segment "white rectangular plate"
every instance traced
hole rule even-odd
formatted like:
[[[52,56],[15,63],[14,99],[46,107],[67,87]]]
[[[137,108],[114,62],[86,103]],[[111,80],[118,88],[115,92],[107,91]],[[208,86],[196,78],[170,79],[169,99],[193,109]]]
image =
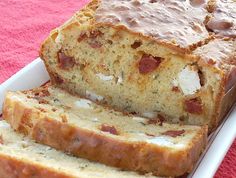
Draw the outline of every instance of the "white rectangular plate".
[[[188,178],[192,177],[193,178],[209,178],[213,177],[217,169],[235,138],[236,136],[236,131],[235,127],[236,123],[236,108],[233,107],[232,111],[227,117],[224,121],[215,132],[210,135],[208,139],[209,139],[208,144],[206,149],[199,160],[191,174],[189,174]],[[1,85],[0,86],[0,115],[2,111],[2,107],[4,99],[5,92],[9,90],[13,91],[18,90],[22,90],[29,89],[40,86],[48,81],[49,77],[43,63],[39,57],[34,61],[28,65],[13,76]]]

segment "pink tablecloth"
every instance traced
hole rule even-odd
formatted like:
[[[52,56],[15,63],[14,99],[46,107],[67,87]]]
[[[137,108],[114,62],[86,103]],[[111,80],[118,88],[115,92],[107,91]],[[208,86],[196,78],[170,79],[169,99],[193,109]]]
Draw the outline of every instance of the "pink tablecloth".
[[[48,34],[51,29],[61,24],[73,14],[77,10],[83,6],[89,0],[1,0],[0,3],[0,84],[4,81],[38,56],[38,52],[39,46],[42,41]],[[236,178],[236,141],[235,141],[226,156],[216,174],[214,178]]]

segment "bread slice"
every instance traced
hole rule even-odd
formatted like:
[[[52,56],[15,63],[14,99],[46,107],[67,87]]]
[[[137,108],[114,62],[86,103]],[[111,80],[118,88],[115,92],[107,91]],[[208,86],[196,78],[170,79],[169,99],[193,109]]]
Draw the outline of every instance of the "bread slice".
[[[109,178],[107,177],[116,178],[157,178],[150,175],[138,175],[137,173],[124,171],[97,163],[91,162],[87,160],[67,155],[50,147],[41,145],[34,142],[26,138],[19,134],[15,133],[5,121],[0,121],[0,177],[3,178],[69,178]]]
[[[164,123],[162,117],[150,120],[132,115],[124,114],[102,106],[85,99],[73,96],[62,90],[52,86],[46,85],[46,86],[32,90],[21,92],[7,92],[3,110],[3,118],[16,130],[30,136],[38,142],[83,158],[103,163],[107,165],[121,168],[127,170],[138,171],[142,173],[152,173],[158,176],[178,176],[191,171],[206,145],[207,139],[207,128],[203,127]]]
[[[135,112],[141,116],[149,118],[154,118],[161,115],[171,122],[198,125],[208,124],[210,132],[216,127],[235,101],[235,97],[229,97],[225,100],[225,95],[236,96],[236,89],[232,89],[236,82],[236,70],[235,66],[236,52],[236,20],[235,16],[236,2],[232,0],[226,1],[199,1],[153,0],[131,1],[93,0],[89,5],[76,14],[62,26],[52,31],[50,35],[41,46],[40,55],[44,61],[53,83],[71,92],[85,97],[98,96],[97,100],[120,110],[125,110],[129,112]],[[219,43],[225,43],[222,47]]]

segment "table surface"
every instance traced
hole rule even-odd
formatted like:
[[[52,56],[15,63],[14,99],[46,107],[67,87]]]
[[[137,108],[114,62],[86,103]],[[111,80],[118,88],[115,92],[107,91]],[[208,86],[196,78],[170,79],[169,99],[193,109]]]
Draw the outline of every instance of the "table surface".
[[[2,83],[34,59],[38,57],[38,51],[40,44],[46,37],[49,34],[50,30],[62,24],[65,20],[69,19],[72,14],[86,4],[90,0],[20,0],[5,0],[0,2],[0,83]],[[236,178],[236,140],[235,140],[214,177],[217,178]]]

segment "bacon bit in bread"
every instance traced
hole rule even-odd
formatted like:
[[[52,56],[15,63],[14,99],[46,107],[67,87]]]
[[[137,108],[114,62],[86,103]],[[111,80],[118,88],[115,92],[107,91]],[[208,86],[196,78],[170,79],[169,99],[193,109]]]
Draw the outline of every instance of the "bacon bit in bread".
[[[52,108],[52,111],[55,112],[58,110],[56,108]]]
[[[58,59],[59,67],[62,69],[66,70],[72,68],[75,64],[75,59],[72,57],[68,56],[64,53],[60,51],[58,53]]]
[[[39,93],[41,92],[36,92],[35,91],[34,96],[39,96]]]
[[[95,31],[91,31],[89,37],[89,38],[93,38],[93,39],[103,35],[103,33],[102,32],[98,30],[93,30]]]
[[[101,63],[97,66],[100,68],[105,71],[109,71],[109,68],[106,64],[102,63]]]
[[[148,119],[147,123],[150,124],[155,124],[153,125],[159,124],[157,125],[162,126],[164,121],[165,121],[165,119],[162,115],[158,114],[158,117],[154,119]]]
[[[46,90],[38,91],[40,92],[36,92],[33,94],[34,96],[35,97],[27,96],[27,98],[33,98],[37,99],[41,97],[45,97],[50,96],[50,95],[49,91],[45,89]]]
[[[179,121],[183,121],[181,122],[185,121],[185,116],[180,116],[179,119]]]
[[[113,44],[113,41],[111,40],[107,40],[107,43],[111,45]]]
[[[48,90],[43,90],[40,92],[40,96],[43,97],[50,96],[50,94]]]
[[[49,104],[49,101],[46,100],[42,98],[38,98],[39,105],[40,104]]]
[[[0,144],[4,144],[3,138],[1,134],[0,137]]]
[[[152,3],[156,3],[158,1],[156,0],[151,0],[148,2]]]
[[[200,99],[201,98],[192,98],[194,99],[189,99],[184,101],[184,107],[185,111],[189,112],[187,113],[196,114],[201,114],[203,110],[202,103]]]
[[[198,70],[198,74],[200,81],[200,85],[203,86],[204,86],[205,82],[205,78],[203,72],[200,70]]]
[[[27,96],[28,99],[35,98],[29,95],[27,95]]]
[[[142,42],[138,41],[136,41],[130,46],[134,49],[136,49],[142,45]]]
[[[162,60],[162,58],[158,57],[154,57],[150,55],[144,54],[139,62],[139,72],[142,74],[146,74],[151,72],[155,70],[160,64]]]
[[[147,133],[144,133],[148,136],[155,137],[155,135]]]
[[[215,65],[216,63],[216,61],[212,59],[210,59],[206,62],[211,65]]]
[[[102,47],[102,44],[100,42],[96,41],[91,41],[93,42],[89,42],[89,44],[92,48],[97,49]]]
[[[82,32],[78,38],[77,41],[80,42],[82,41],[88,37],[86,33],[84,32]]]
[[[162,126],[164,121],[166,120],[165,117],[160,114],[158,114],[159,124],[159,126]]]
[[[66,114],[60,114],[61,119],[62,117],[62,122],[65,123],[69,122],[68,121],[68,118]]]
[[[117,130],[114,126],[110,126],[105,124],[102,124],[101,128],[99,129],[104,132],[109,132],[111,134],[115,135],[119,135],[118,131]]]
[[[54,82],[57,84],[62,84],[64,81],[61,77],[56,74],[52,74]]]
[[[46,109],[38,107],[35,107],[42,112],[46,113],[48,111]]]
[[[180,90],[178,86],[173,86],[172,89],[173,92],[180,92]]]
[[[169,130],[167,131],[162,133],[162,135],[168,135],[166,136],[174,137],[174,138],[178,136],[180,136],[186,131],[184,130]]]
[[[137,115],[137,112],[133,111],[129,113],[132,115]]]

